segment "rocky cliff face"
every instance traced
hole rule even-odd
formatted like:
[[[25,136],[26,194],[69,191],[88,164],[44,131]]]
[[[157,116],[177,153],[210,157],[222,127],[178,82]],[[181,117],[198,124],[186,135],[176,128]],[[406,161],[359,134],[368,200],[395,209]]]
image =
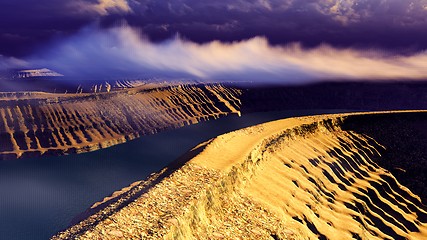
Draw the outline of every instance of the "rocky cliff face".
[[[59,77],[64,76],[61,74],[46,68],[41,68],[43,69],[35,69],[21,70],[16,73],[15,77],[18,78],[23,78],[42,77]]]
[[[419,119],[426,119],[427,113],[382,113],[366,115],[337,115],[306,117],[276,121],[244,129],[220,136],[196,147],[187,156],[146,181],[140,182],[94,206],[106,205],[98,211],[71,228],[56,235],[54,239],[78,238],[83,239],[115,239],[119,237],[149,239],[232,239],[396,239],[400,238],[421,239],[427,237],[427,208],[411,188],[407,187],[379,162],[382,161],[396,161],[386,154],[390,151],[390,142],[379,136],[361,120],[368,119],[370,124],[378,129],[392,121],[411,123],[400,128],[418,126]],[[399,135],[402,148],[409,148],[404,142],[406,137],[396,130],[388,135]]]
[[[91,151],[127,141],[146,134],[151,134],[163,129],[174,128],[205,120],[217,118],[231,113],[238,114],[240,107],[239,97],[242,92],[234,88],[227,88],[219,84],[191,85],[159,86],[143,86],[111,92],[72,94],[60,94],[33,92],[9,93],[0,93],[0,159],[25,157],[49,154],[59,155],[70,153]]]

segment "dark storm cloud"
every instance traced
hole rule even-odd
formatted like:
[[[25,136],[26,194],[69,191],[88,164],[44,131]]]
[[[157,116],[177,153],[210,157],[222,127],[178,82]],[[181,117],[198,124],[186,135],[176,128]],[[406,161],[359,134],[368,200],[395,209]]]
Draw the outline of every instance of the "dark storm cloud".
[[[324,43],[339,47],[382,48],[405,51],[415,51],[427,48],[427,0],[292,0],[225,0],[211,1],[189,0],[76,0],[72,1],[58,0],[28,0],[14,1],[0,0],[0,54],[12,56],[23,56],[49,39],[59,38],[73,34],[82,27],[95,21],[100,22],[104,28],[110,28],[124,20],[134,27],[138,28],[154,41],[164,40],[174,36],[178,33],[184,38],[199,43],[215,40],[228,41],[243,40],[258,36],[265,36],[271,44],[285,44],[298,41],[305,46],[317,46]]]
[[[418,80],[427,78],[427,20],[427,0],[410,1],[404,0],[328,0],[321,1],[307,0],[222,0],[209,2],[196,0],[95,0],[54,1],[50,0],[7,2],[0,0],[0,70],[15,68],[49,68],[73,79],[113,79],[149,77],[160,78],[194,78],[202,80],[252,81],[294,83],[310,82],[324,80],[366,80],[373,79],[380,80],[405,79]]]
[[[21,56],[26,55],[35,48],[44,44],[52,38],[60,38],[74,33],[81,28],[89,23],[100,19],[100,17],[110,14],[117,14],[119,17],[122,13],[126,14],[131,12],[125,0],[76,0],[72,1],[56,0],[22,0],[16,1],[0,0],[0,54]]]
[[[84,79],[151,77],[168,78],[193,78],[208,80],[278,81],[288,83],[297,83],[327,79],[375,80],[406,79],[418,80],[427,78],[427,65],[426,1],[371,0],[367,1],[333,0],[318,1],[308,0],[249,0],[222,0],[209,2],[192,0],[111,0],[37,1],[24,0],[19,3],[2,3],[7,8],[0,8],[3,20],[0,24],[0,69],[11,68],[49,68],[73,79],[78,76]]]
[[[422,49],[427,47],[427,34],[424,30],[427,26],[427,1],[423,0],[414,1],[404,0],[330,0],[324,1],[302,0],[255,0],[245,1],[237,0],[227,1],[223,0],[217,1],[176,0],[164,1],[145,0],[137,2],[129,0],[129,5],[133,10],[133,14],[127,16],[128,22],[133,26],[139,27],[154,40],[162,40],[168,38],[178,32],[186,38],[196,42],[206,42],[216,39],[224,41],[240,40],[262,35],[267,37],[272,44],[283,44],[291,42],[301,42],[306,46],[316,46],[322,43],[327,43],[337,46],[375,47],[401,50]],[[111,16],[103,19],[103,23],[107,26],[116,21],[116,17]]]

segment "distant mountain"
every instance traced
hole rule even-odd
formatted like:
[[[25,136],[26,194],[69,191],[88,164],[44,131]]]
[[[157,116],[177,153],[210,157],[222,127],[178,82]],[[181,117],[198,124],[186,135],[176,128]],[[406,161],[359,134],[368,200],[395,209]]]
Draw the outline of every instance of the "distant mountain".
[[[16,72],[15,77],[20,78],[43,77],[58,77],[65,76],[52,70],[45,68],[41,68],[43,69],[37,69],[21,70]]]
[[[38,69],[9,69],[0,71],[0,92],[28,91],[38,91],[57,92],[55,91],[64,92],[70,89],[70,91],[77,88],[76,84],[70,83],[65,79],[64,75],[54,71],[47,68],[42,68]]]

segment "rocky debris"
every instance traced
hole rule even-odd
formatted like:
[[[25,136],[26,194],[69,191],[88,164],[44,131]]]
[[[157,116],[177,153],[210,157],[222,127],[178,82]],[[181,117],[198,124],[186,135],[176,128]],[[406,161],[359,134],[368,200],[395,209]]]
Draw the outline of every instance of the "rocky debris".
[[[283,223],[267,211],[239,193],[221,196],[210,203],[221,207],[214,211],[208,210],[208,218],[213,220],[202,219],[197,223],[188,223],[189,219],[207,206],[198,206],[217,184],[221,184],[221,179],[225,176],[221,172],[207,169],[194,164],[187,164],[176,171],[133,202],[114,213],[80,235],[71,235],[69,229],[55,236],[54,239],[67,239],[71,238],[84,239],[115,239],[119,237],[123,239],[172,239],[179,238],[184,239],[189,236],[182,236],[183,225],[196,224],[195,228],[200,230],[192,233],[196,239],[249,239],[255,237],[259,239],[269,239],[272,233],[288,240],[291,230],[287,229]],[[84,229],[88,226],[84,222],[72,227],[75,229]]]
[[[372,159],[382,156],[380,152],[387,148],[366,135],[360,135],[352,131],[345,131],[341,127],[349,115],[338,114],[332,116],[322,116],[283,120],[264,124],[264,128],[254,127],[220,136],[201,145],[205,148],[201,153],[154,184],[133,201],[122,208],[116,208],[108,213],[103,210],[93,216],[105,216],[89,226],[84,221],[57,235],[55,239],[117,239],[116,231],[120,231],[123,239],[324,239],[340,236],[340,239],[353,238],[361,239],[410,237],[420,239],[425,237],[427,230],[425,207],[416,196],[403,186],[386,170],[378,166]],[[122,195],[134,195],[143,190],[137,186]],[[217,163],[210,167],[208,163]],[[412,231],[405,231],[407,226]],[[123,199],[119,198],[113,205]]]
[[[121,231],[117,230],[113,230],[108,233],[108,234],[112,236],[119,237],[123,237],[123,233]]]

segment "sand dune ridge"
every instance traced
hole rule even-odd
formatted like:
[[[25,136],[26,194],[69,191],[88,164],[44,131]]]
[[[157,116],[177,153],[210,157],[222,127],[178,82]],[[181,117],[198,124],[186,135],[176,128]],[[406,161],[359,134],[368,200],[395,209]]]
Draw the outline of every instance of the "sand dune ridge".
[[[0,102],[0,159],[45,155],[58,155],[91,151],[121,143],[138,137],[142,135],[151,134],[163,129],[174,128],[224,116],[231,113],[240,114],[240,104],[239,97],[242,91],[219,84],[181,84],[170,86],[144,86],[110,92],[96,93],[66,94],[40,93],[0,93]]]
[[[403,238],[420,239],[426,236],[427,208],[411,190],[401,184],[388,170],[380,167],[377,161],[388,148],[372,137],[342,128],[348,119],[361,114],[329,115],[286,119],[255,126],[220,136],[197,147],[197,154],[182,166],[174,170],[128,205],[107,216],[104,220],[81,231],[77,230],[84,228],[84,221],[70,229],[58,234],[55,238],[76,237],[82,239],[114,239],[118,236],[151,239],[161,238],[172,239],[228,239],[240,237],[246,239],[395,239]],[[380,113],[390,115],[399,113]]]

